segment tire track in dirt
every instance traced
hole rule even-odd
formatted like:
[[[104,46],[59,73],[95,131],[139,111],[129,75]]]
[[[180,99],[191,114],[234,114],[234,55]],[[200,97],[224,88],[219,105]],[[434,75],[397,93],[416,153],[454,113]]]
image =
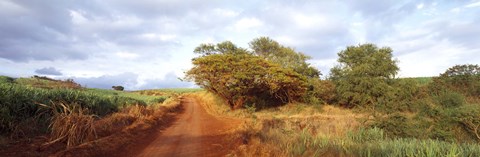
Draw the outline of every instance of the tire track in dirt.
[[[184,110],[183,114],[179,115],[177,120],[168,128],[162,131],[156,132],[153,138],[156,138],[142,150],[137,156],[140,157],[163,156],[225,156],[239,144],[239,140],[232,138],[228,132],[240,124],[238,120],[226,119],[220,119],[207,113],[203,107],[197,103],[195,99],[187,97],[182,99],[182,103]]]

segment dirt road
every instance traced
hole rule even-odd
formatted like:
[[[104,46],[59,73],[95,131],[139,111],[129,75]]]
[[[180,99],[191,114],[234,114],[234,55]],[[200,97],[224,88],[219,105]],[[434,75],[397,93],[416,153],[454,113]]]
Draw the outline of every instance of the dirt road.
[[[173,124],[172,126],[162,131],[156,133],[152,138],[156,138],[137,155],[139,157],[174,156],[223,156],[229,153],[235,146],[236,140],[227,134],[230,130],[236,126],[231,120],[219,119],[207,113],[203,107],[197,103],[195,99],[186,97],[181,101],[184,108],[184,111]]]

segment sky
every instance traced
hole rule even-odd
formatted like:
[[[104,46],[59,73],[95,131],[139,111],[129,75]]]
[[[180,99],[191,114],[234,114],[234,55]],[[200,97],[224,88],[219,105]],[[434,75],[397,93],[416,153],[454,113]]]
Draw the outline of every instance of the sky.
[[[436,76],[455,64],[480,64],[480,0],[446,0],[442,1],[420,0],[266,0],[259,1],[247,0],[240,1],[218,0],[36,0],[0,0],[0,74],[15,77],[29,77],[33,75],[40,75],[60,79],[70,78],[89,88],[110,88],[114,85],[122,85],[128,90],[186,87],[195,87],[194,83],[181,81],[185,71],[191,68],[191,59],[197,56],[193,52],[194,48],[202,43],[216,43],[228,40],[242,47],[248,48],[248,43],[255,38],[265,36],[272,38],[285,46],[291,47],[312,57],[308,62],[319,69],[326,77],[329,73],[329,69],[337,64],[337,53],[349,46],[367,43],[373,43],[380,47],[391,47],[400,68],[399,77]]]

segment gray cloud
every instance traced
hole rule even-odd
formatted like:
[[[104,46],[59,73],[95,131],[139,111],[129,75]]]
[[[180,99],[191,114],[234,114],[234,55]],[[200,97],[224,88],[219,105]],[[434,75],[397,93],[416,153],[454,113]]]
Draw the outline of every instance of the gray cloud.
[[[69,12],[71,2],[59,0],[53,0],[49,3],[37,1],[30,1],[22,0],[10,1],[8,0],[3,2],[4,5],[0,5],[0,9],[5,9],[9,11],[0,12],[0,41],[0,57],[14,61],[43,60],[70,59],[86,59],[87,55],[74,48],[74,43],[70,37],[72,27]]]
[[[127,72],[122,74],[114,75],[105,75],[98,77],[87,77],[89,78],[81,77],[73,77],[74,80],[80,84],[89,88],[111,89],[112,86],[117,86],[119,85],[125,87],[126,90],[153,89],[164,88],[170,88],[195,87],[193,83],[189,82],[183,82],[173,73],[168,73],[164,79],[149,79],[144,82],[141,86],[137,86],[141,83],[138,81],[139,75],[134,73]]]
[[[63,74],[60,71],[53,67],[47,67],[43,68],[35,70],[35,73],[45,75],[51,75],[60,76]]]
[[[149,89],[168,88],[175,88],[196,87],[193,83],[189,82],[184,82],[178,79],[178,76],[171,72],[172,73],[168,73],[163,80],[159,80],[155,79],[147,80],[145,84],[142,86],[138,88],[140,89]]]
[[[29,67],[16,72],[28,75],[25,71],[33,73],[36,68],[55,65],[66,75],[75,77],[88,86],[100,88],[109,88],[113,85],[124,85],[128,89],[191,86],[192,84],[178,81],[172,72],[163,80],[146,80],[142,78],[154,78],[157,72],[175,71],[176,73],[189,67],[181,64],[193,57],[193,48],[203,42],[217,42],[228,40],[243,46],[253,38],[260,36],[268,36],[286,46],[292,47],[311,56],[318,67],[330,67],[325,62],[335,60],[337,52],[349,45],[355,45],[361,42],[372,42],[394,47],[395,55],[408,55],[412,53],[433,54],[420,56],[435,56],[436,51],[445,51],[447,47],[438,48],[437,41],[448,41],[450,51],[468,51],[458,56],[458,62],[479,60],[472,57],[465,57],[466,54],[476,54],[478,51],[480,19],[476,17],[480,12],[478,8],[465,8],[467,1],[457,1],[438,3],[430,0],[414,1],[396,1],[392,0],[380,1],[369,0],[319,1],[312,0],[300,1],[195,1],[141,0],[137,1],[121,0],[87,0],[83,1],[63,0],[36,1],[22,0],[3,0],[0,4],[0,59],[5,60],[0,67],[0,71],[12,73],[11,67]],[[152,72],[151,68],[158,66],[167,67],[180,67],[184,69],[169,69]],[[100,76],[93,78],[82,78],[78,76]],[[457,14],[450,11],[455,8],[459,9]],[[423,9],[416,8],[420,3],[424,5]],[[424,33],[414,33],[422,29]],[[106,75],[110,73],[116,73],[119,75]]]
[[[77,77],[72,78],[78,83],[89,88],[94,88],[111,89],[112,86],[124,86],[126,90],[131,90],[136,88],[134,86],[138,83],[137,81],[138,75],[134,73],[131,73],[127,72],[122,74],[114,75],[105,75],[98,77],[91,77],[87,78]]]

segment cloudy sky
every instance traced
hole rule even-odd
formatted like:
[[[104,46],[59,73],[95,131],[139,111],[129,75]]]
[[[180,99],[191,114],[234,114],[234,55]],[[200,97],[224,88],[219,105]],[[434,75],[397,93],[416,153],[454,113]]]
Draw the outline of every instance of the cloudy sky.
[[[201,43],[213,43],[229,40],[243,47],[247,47],[250,40],[262,36],[268,36],[284,45],[292,47],[313,57],[309,62],[318,68],[325,74],[336,64],[337,53],[349,45],[368,43],[391,47],[401,69],[400,77],[435,76],[456,64],[480,64],[480,1],[460,0],[446,0],[442,1],[418,0],[405,1],[393,0],[327,0],[323,1],[311,0],[292,0],[236,1],[206,0],[190,1],[168,0],[0,0],[0,74],[16,77],[28,77],[34,75],[43,75],[62,79],[71,78],[88,87],[109,88],[113,85],[124,85],[128,90],[173,87],[192,87],[193,83],[181,82],[178,78],[191,67],[191,58],[195,57],[192,50]]]

